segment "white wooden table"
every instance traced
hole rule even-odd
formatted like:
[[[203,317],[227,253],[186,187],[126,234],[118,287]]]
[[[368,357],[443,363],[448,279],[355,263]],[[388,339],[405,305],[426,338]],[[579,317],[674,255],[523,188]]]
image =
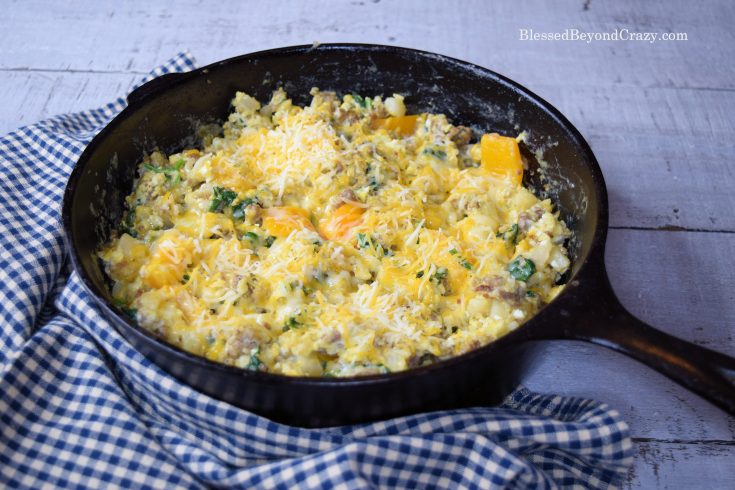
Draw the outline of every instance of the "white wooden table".
[[[723,0],[701,3],[680,0],[653,2],[582,0],[551,2],[540,0],[492,4],[488,2],[407,1],[217,2],[163,0],[98,3],[0,0],[0,134],[57,113],[93,108],[124,93],[141,75],[183,49],[190,49],[201,64],[260,49],[313,42],[367,42],[400,45],[442,53],[489,67],[531,88],[564,112],[591,143],[605,174],[610,195],[611,227],[607,256],[612,283],[626,307],[646,321],[692,342],[735,355],[735,121],[735,3]],[[625,485],[631,488],[735,488],[735,419],[630,359],[583,343],[567,342],[550,347],[543,363],[525,382],[531,389],[597,398],[619,408],[631,425],[636,443],[636,464]],[[621,42],[520,41],[520,29],[562,33],[566,28],[592,32],[686,32],[687,42]]]

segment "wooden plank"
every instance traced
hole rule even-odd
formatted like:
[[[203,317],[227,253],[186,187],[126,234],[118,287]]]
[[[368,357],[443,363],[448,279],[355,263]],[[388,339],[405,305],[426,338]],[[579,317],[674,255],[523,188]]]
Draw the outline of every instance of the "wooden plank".
[[[112,101],[117,97],[125,94],[136,80],[141,79],[141,75],[127,73],[113,74],[103,74],[23,71],[0,72],[0,86],[4,87],[0,94],[0,106],[3,110],[0,114],[0,134],[4,134],[18,128],[51,116],[94,108]]]
[[[735,181],[735,169],[731,162],[735,153],[735,143],[729,135],[735,134],[735,123],[731,115],[735,109],[735,92],[670,89],[651,89],[628,87],[623,90],[614,90],[604,87],[581,87],[574,89],[544,85],[533,88],[562,111],[588,139],[604,173],[610,198],[610,225],[620,227],[677,227],[712,230],[735,230],[735,195],[732,191]]]
[[[641,319],[670,333],[709,348],[720,350],[730,355],[735,355],[735,257],[735,234],[666,232],[657,232],[633,230],[611,230],[607,247],[606,262],[612,285],[623,304]]]
[[[627,230],[612,230],[608,244],[607,263],[613,286],[624,305],[643,320],[669,333],[730,355],[735,355],[735,292],[735,260],[731,253],[735,248],[735,234],[685,233]],[[524,382],[532,389],[544,392],[593,397],[606,402],[619,409],[637,437],[694,440],[700,439],[735,440],[735,419],[648,368],[620,354],[579,342],[555,342],[545,347],[535,372]]]
[[[0,68],[26,67],[63,70],[146,71],[176,51],[187,46],[205,62],[260,49],[313,42],[372,42],[409,46],[443,53],[485,65],[532,85],[543,81],[558,85],[626,85],[666,87],[694,87],[735,88],[735,65],[724,60],[735,59],[735,37],[724,18],[735,19],[732,3],[718,2],[689,15],[692,5],[684,0],[669,2],[592,2],[585,11],[582,0],[555,1],[553,10],[542,0],[498,4],[476,0],[464,2],[460,9],[454,3],[391,0],[339,2],[334,0],[266,2],[219,2],[216,8],[203,7],[199,0],[148,2],[144,0],[125,2],[97,2],[92,6],[73,2],[15,1],[9,2],[0,21]],[[648,43],[636,42],[535,42],[518,40],[522,28],[556,32],[574,28],[592,32],[610,32],[616,28],[657,32],[682,31],[688,33],[689,41]],[[58,31],[59,21],[64,25],[63,34]]]
[[[652,370],[623,355],[581,342],[558,341],[545,346],[532,373],[524,380],[524,384],[533,391],[596,399],[606,403],[620,411],[624,420],[629,423],[633,436],[657,439],[705,440],[732,441],[735,437],[735,420],[717,408]]]
[[[635,443],[636,458],[634,467],[623,487],[627,489],[648,489],[652,490],[677,488],[686,489],[723,489],[732,488],[735,481],[735,445],[729,445],[706,443],[688,443],[649,441],[640,441]]]

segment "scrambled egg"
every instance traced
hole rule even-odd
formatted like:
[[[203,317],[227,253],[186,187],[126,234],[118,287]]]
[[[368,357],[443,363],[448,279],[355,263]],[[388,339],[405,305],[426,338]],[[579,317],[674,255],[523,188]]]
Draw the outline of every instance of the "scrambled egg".
[[[174,345],[208,359],[244,368],[298,376],[349,376],[405,370],[477,348],[513,330],[554,297],[570,264],[564,244],[569,232],[548,200],[541,201],[522,185],[523,163],[516,138],[487,133],[475,141],[471,129],[453,125],[441,114],[407,115],[402,95],[372,98],[313,90],[310,106],[297,107],[280,88],[266,106],[242,92],[232,100],[233,111],[223,126],[202,134],[202,149],[190,149],[167,156],[157,151],[143,160],[119,230],[98,253],[114,285],[112,293],[121,308],[145,328]]]

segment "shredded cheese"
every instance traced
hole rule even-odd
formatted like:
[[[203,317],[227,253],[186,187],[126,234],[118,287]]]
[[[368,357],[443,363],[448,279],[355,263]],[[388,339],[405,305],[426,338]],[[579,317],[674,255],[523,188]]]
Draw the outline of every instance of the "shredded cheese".
[[[114,285],[113,294],[141,325],[179,347],[213,360],[245,368],[301,376],[346,376],[397,371],[466,352],[493,340],[515,328],[561,290],[556,284],[571,264],[563,243],[570,233],[547,200],[541,200],[484,161],[479,146],[460,136],[469,129],[451,125],[442,114],[407,115],[402,96],[366,98],[312,90],[312,104],[298,108],[280,88],[265,106],[246,94],[236,93],[233,112],[218,133],[205,136],[202,148],[168,155],[158,152],[145,157],[118,234],[98,252]]]

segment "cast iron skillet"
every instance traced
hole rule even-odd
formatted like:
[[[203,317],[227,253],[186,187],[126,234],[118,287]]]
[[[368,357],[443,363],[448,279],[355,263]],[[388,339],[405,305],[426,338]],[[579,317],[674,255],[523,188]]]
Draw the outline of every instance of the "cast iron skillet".
[[[72,262],[83,283],[116,329],[137,349],[168,372],[202,392],[279,421],[306,426],[322,426],[382,418],[419,411],[498,402],[518,383],[540,340],[579,339],[606,346],[636,358],[731,413],[735,413],[735,359],[670,336],[637,320],[620,305],[609,284],[603,260],[608,218],[607,195],[602,173],[588,144],[566,118],[547,102],[509,79],[478,66],[431,53],[377,45],[337,44],[281,48],[236,57],[184,74],[169,74],[152,81],[129,94],[127,107],[90,142],[71,175],[64,197],[63,221]],[[556,299],[518,329],[491,344],[455,358],[399,373],[351,378],[298,378],[243,370],[210,362],[164,343],[137,326],[112,303],[106,280],[95,252],[120,218],[125,197],[131,190],[136,166],[143,154],[157,147],[170,153],[191,144],[196,122],[222,121],[228,113],[230,100],[238,89],[265,101],[279,84],[300,104],[308,102],[310,88],[367,94],[406,94],[409,113],[428,111],[445,113],[454,122],[509,135],[526,129],[531,137],[523,151],[531,166],[524,179],[539,195],[552,197],[575,237],[570,244],[573,263],[566,288]],[[533,153],[540,150],[548,168],[542,173]]]

